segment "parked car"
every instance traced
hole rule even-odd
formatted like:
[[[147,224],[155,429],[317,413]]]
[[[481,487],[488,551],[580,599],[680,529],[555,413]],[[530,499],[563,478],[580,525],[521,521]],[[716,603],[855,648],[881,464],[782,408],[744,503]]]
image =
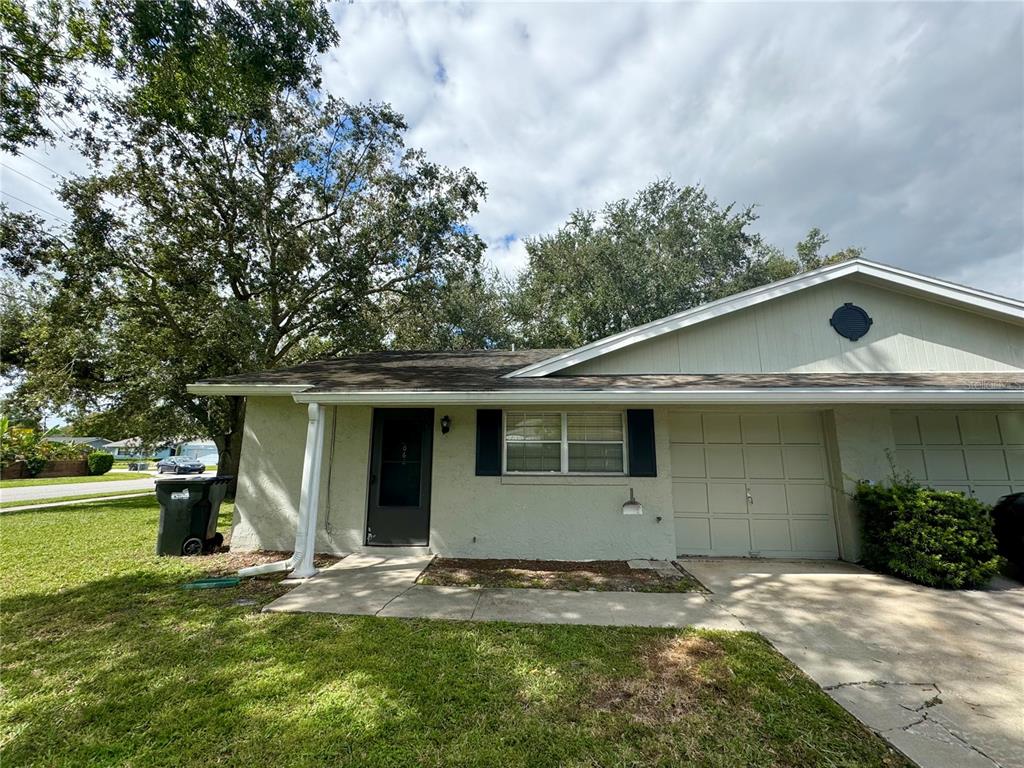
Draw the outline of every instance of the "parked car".
[[[1024,577],[1024,492],[1018,492],[1001,497],[996,503],[992,510],[994,529],[998,543],[999,553],[1007,559],[1011,574],[1019,579]]]
[[[175,474],[200,473],[204,472],[206,468],[203,463],[195,459],[185,456],[171,456],[161,460],[156,464],[158,474],[162,474],[168,472]]]

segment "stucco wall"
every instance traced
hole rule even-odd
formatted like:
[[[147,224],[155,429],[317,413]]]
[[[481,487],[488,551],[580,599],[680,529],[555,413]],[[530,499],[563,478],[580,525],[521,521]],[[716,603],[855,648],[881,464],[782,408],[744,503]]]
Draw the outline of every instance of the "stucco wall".
[[[248,400],[238,489],[233,524],[232,547],[242,550],[267,549],[291,551],[294,546],[307,422],[307,405],[295,403],[290,397],[255,397]],[[366,504],[368,460],[372,407],[325,407],[325,441],[317,526],[317,551],[341,554],[352,552],[362,544]]]
[[[463,557],[516,557],[556,559],[672,558],[675,554],[666,410],[655,409],[655,425],[659,476],[655,478],[567,477],[475,477],[475,408],[442,406],[437,409],[438,420],[446,412],[452,419],[451,432],[443,436],[435,425],[433,490],[430,547],[439,554]],[[645,509],[642,516],[623,516],[621,506],[628,499],[630,486]]]
[[[430,548],[440,555],[466,557],[578,559],[671,558],[676,555],[673,515],[669,407],[655,408],[658,478],[475,476],[475,407],[435,407]],[[249,398],[232,544],[236,549],[292,549],[294,542],[306,427],[306,408],[287,397]],[[372,408],[367,406],[326,407],[325,448],[318,519],[317,552],[348,553],[362,547],[365,522]],[[892,473],[889,456],[895,454],[891,407],[850,404],[822,412],[833,487],[841,557],[850,561],[859,558],[859,519],[850,496],[858,480],[885,481]],[[623,516],[620,509],[632,486],[644,507],[644,516]],[[452,418],[451,432],[441,435],[439,421],[445,413]]]
[[[327,409],[328,420],[325,441],[324,465],[326,474],[321,480],[321,500],[318,518],[317,551],[337,553],[353,552],[363,545],[367,503],[371,433],[373,409],[368,406],[339,406]]]
[[[294,545],[307,419],[307,408],[288,397],[249,397],[247,403],[239,476],[234,512],[231,547],[240,550],[264,549],[292,551]]]
[[[825,414],[826,438],[829,443],[834,478],[837,482],[835,498],[840,555],[844,560],[855,561],[860,558],[860,524],[858,511],[851,496],[859,480],[884,481],[892,475],[890,459],[895,450],[890,409],[886,407],[852,405],[835,408]]]
[[[430,547],[437,554],[467,557],[527,557],[561,559],[591,559],[643,557],[666,558],[675,556],[666,412],[656,409],[656,433],[659,467],[659,478],[565,477],[476,477],[475,472],[475,407],[443,407],[436,408],[433,466]],[[306,407],[283,398],[251,398],[248,407],[232,546],[241,549],[291,549],[294,541],[306,423]],[[351,552],[363,545],[372,408],[361,406],[327,407],[324,463],[318,520],[317,551],[338,553]],[[632,487],[645,508],[643,516],[624,516],[620,510]],[[444,412],[452,418],[451,432],[442,436],[438,422]]]

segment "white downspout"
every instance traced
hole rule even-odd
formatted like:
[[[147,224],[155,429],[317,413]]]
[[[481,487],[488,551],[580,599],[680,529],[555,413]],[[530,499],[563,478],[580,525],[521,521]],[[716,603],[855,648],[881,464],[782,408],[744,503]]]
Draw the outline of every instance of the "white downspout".
[[[240,569],[238,575],[242,577],[254,576],[281,571],[292,570],[291,576],[297,578],[308,578],[317,572],[313,565],[323,449],[324,435],[323,408],[317,403],[309,403],[308,408],[308,420],[294,552],[288,559]]]

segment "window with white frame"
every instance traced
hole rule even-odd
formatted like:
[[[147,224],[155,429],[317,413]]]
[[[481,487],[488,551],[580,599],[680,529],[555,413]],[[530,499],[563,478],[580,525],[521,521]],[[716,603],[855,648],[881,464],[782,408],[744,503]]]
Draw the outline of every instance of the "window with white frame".
[[[561,412],[505,411],[504,452],[505,471],[509,473],[625,474],[625,432],[623,412]]]

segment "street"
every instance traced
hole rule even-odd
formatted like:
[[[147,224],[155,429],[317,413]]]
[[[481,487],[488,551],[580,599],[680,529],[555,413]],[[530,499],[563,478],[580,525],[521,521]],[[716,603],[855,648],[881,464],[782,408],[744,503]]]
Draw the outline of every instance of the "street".
[[[61,498],[80,495],[108,493],[114,495],[152,489],[158,477],[170,478],[174,475],[158,475],[153,471],[150,477],[131,480],[118,481],[53,484],[0,489],[0,502],[37,501],[55,498]],[[202,476],[215,476],[215,470],[208,470]],[[183,475],[179,478],[194,477],[198,475]]]

